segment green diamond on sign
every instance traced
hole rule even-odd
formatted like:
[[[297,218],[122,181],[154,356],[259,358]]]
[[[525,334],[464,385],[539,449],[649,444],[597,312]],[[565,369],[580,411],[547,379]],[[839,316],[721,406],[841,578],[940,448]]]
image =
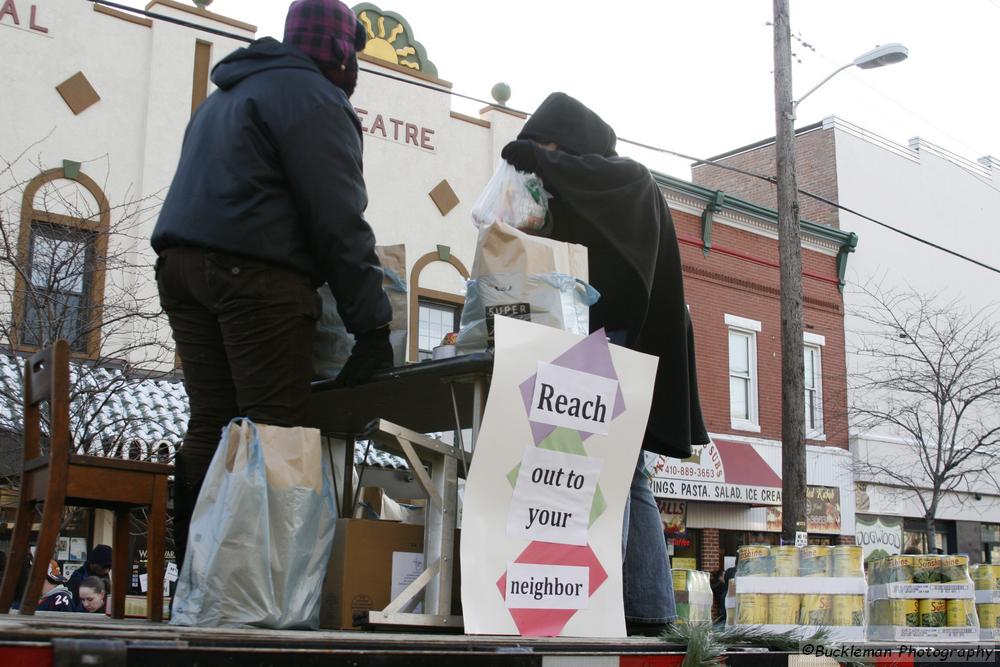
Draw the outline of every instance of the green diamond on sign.
[[[585,448],[581,437],[578,431],[561,427],[557,428],[537,446],[549,450],[583,456],[588,456]],[[588,525],[592,525],[597,518],[602,515],[607,508],[607,503],[598,484],[595,491]],[[517,464],[508,474],[507,478],[513,489],[516,485],[521,464]]]

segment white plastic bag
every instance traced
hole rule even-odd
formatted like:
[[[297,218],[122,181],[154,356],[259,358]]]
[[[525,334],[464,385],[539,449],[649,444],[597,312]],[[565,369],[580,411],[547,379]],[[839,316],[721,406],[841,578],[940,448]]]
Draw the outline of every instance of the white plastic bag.
[[[258,425],[242,417],[229,422],[211,463],[192,516],[185,562],[179,576],[170,624],[207,627],[318,628],[320,599],[332,544],[336,518],[332,473],[324,458],[319,430]]]
[[[545,191],[541,179],[535,174],[519,172],[511,165],[502,159],[495,172],[477,200],[472,210],[473,223],[480,228],[498,221],[503,222],[518,229],[530,232],[538,231],[544,226],[550,194]]]

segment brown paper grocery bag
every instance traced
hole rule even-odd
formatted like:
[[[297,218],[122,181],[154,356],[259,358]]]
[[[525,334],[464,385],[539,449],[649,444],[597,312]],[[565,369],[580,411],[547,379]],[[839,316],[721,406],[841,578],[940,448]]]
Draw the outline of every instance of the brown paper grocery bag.
[[[585,246],[557,241],[524,233],[502,222],[496,222],[482,228],[472,271],[473,278],[494,274],[507,273],[541,274],[560,273],[588,281],[588,254]]]

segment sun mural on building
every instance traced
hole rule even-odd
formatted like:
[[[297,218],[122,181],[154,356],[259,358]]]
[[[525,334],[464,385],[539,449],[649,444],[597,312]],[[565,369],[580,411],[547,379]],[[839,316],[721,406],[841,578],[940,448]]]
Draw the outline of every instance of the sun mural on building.
[[[437,68],[427,57],[424,47],[413,38],[412,30],[406,20],[395,12],[381,10],[375,5],[368,2],[354,6],[353,11],[364,26],[367,33],[368,41],[363,53],[369,56],[437,78]]]

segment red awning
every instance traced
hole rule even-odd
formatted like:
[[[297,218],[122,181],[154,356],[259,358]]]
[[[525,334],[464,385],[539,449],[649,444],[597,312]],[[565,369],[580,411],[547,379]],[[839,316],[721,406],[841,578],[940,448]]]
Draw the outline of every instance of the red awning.
[[[726,484],[781,488],[782,484],[781,478],[761,456],[751,444],[729,440],[712,439],[721,457],[723,464]]]

